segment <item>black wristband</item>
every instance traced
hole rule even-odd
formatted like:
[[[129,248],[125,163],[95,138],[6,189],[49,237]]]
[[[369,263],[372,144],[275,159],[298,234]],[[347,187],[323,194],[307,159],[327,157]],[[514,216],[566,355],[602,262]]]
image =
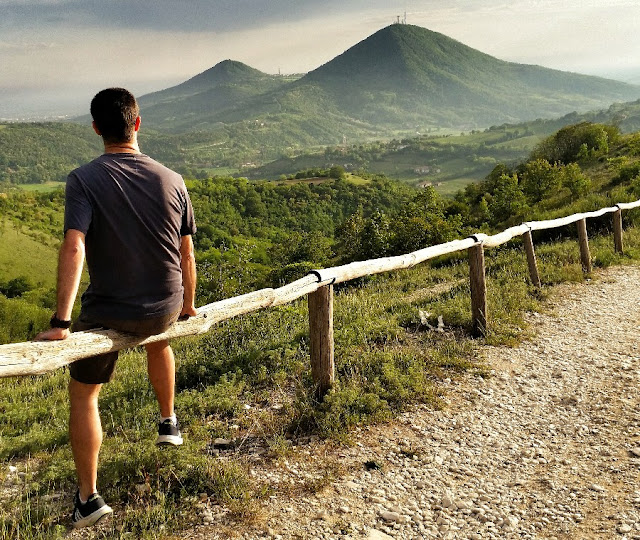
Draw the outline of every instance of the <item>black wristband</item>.
[[[71,325],[71,320],[66,320],[68,321],[62,320],[57,318],[57,312],[56,314],[55,312],[50,321],[50,327],[53,328],[69,329]]]

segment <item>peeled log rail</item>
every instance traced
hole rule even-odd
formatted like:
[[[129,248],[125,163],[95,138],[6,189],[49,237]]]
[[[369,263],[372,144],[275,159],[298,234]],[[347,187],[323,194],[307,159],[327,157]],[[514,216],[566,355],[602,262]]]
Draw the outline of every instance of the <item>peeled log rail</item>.
[[[198,314],[186,321],[177,322],[165,333],[145,338],[110,330],[95,330],[73,333],[67,340],[54,342],[34,342],[0,345],[0,377],[35,375],[46,373],[82,358],[166,339],[206,333],[215,323],[268,307],[286,304],[304,296],[312,295],[321,288],[369,275],[412,267],[420,263],[443,255],[474,248],[474,274],[480,277],[483,272],[483,249],[500,245],[518,236],[525,235],[525,248],[532,231],[559,227],[614,212],[614,225],[616,229],[616,250],[622,250],[621,222],[617,225],[621,210],[628,210],[640,207],[639,200],[631,203],[619,203],[613,207],[551,220],[524,223],[492,236],[482,234],[426,248],[404,255],[357,262],[337,267],[313,271],[306,277],[276,289],[268,288],[217,302],[198,308]],[[478,293],[473,301],[474,325],[480,332],[486,331],[486,294],[480,278],[471,287]],[[539,277],[532,272],[532,281],[539,287]],[[585,235],[583,240],[588,250],[588,241]]]
[[[315,291],[323,285],[314,275],[310,275],[277,289],[266,288],[243,295],[219,301],[199,308],[197,315],[187,320],[175,323],[167,332],[145,338],[112,330],[95,330],[72,333],[65,341],[47,342],[27,342],[0,346],[0,377],[42,374],[86,357],[178,337],[207,333],[213,325],[224,320],[272,306],[286,304]]]
[[[627,210],[636,208],[640,207],[640,200],[636,201],[627,203],[617,203],[615,206],[621,210]]]
[[[549,220],[529,222],[524,223],[529,227],[531,231],[550,229],[568,225],[584,219],[599,217],[605,214],[616,212],[620,206],[618,204],[617,206],[604,208],[597,211],[575,214],[566,217]],[[635,203],[628,203],[631,204],[635,204],[630,208],[634,208],[636,207]]]
[[[483,240],[483,247],[496,247],[509,241],[517,236],[521,236],[525,234],[531,230],[527,224],[523,224],[518,226],[510,228],[498,234],[490,236],[486,236]]]
[[[457,240],[422,249],[405,255],[356,262],[341,266],[324,269],[313,270],[312,274],[316,275],[321,282],[336,284],[362,277],[395,270],[410,268],[422,262],[447,254],[467,249],[478,242],[473,237],[462,240]]]

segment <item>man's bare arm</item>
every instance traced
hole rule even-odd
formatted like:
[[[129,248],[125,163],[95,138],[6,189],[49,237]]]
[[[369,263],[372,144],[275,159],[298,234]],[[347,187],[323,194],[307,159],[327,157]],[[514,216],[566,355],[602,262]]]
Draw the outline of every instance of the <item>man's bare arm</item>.
[[[57,280],[57,302],[56,317],[61,320],[70,320],[73,307],[80,283],[83,268],[85,252],[85,234],[73,229],[68,229],[59,252]],[[35,340],[55,340],[66,339],[70,333],[68,329],[52,328],[37,335]]]
[[[182,279],[184,290],[184,294],[183,305],[180,316],[193,316],[197,314],[195,307],[196,271],[195,257],[193,243],[191,234],[181,237],[181,243],[180,247],[181,259]]]

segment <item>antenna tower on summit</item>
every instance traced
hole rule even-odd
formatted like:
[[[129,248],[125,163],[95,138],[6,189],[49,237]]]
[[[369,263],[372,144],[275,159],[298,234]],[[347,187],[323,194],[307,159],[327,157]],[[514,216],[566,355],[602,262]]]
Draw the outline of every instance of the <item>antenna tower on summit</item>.
[[[407,24],[407,14],[405,10],[403,18],[401,20],[401,16],[399,15],[396,16],[396,20],[395,24]]]

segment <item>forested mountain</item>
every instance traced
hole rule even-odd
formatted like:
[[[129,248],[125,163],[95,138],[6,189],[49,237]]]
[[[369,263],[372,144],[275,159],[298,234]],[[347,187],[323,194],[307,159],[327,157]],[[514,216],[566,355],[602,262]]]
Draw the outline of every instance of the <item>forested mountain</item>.
[[[199,130],[219,130],[221,125],[240,123],[248,130],[259,130],[253,136],[257,143],[268,145],[278,138],[293,143],[301,138],[323,144],[337,143],[345,135],[352,139],[387,135],[398,130],[408,133],[433,127],[471,129],[509,122],[516,122],[606,107],[617,101],[630,101],[640,98],[640,87],[606,79],[502,61],[467,46],[444,35],[413,25],[394,24],[379,31],[326,64],[298,79],[290,80],[267,75],[237,62],[226,61],[177,87],[141,98],[143,113],[152,127],[160,129]]]

